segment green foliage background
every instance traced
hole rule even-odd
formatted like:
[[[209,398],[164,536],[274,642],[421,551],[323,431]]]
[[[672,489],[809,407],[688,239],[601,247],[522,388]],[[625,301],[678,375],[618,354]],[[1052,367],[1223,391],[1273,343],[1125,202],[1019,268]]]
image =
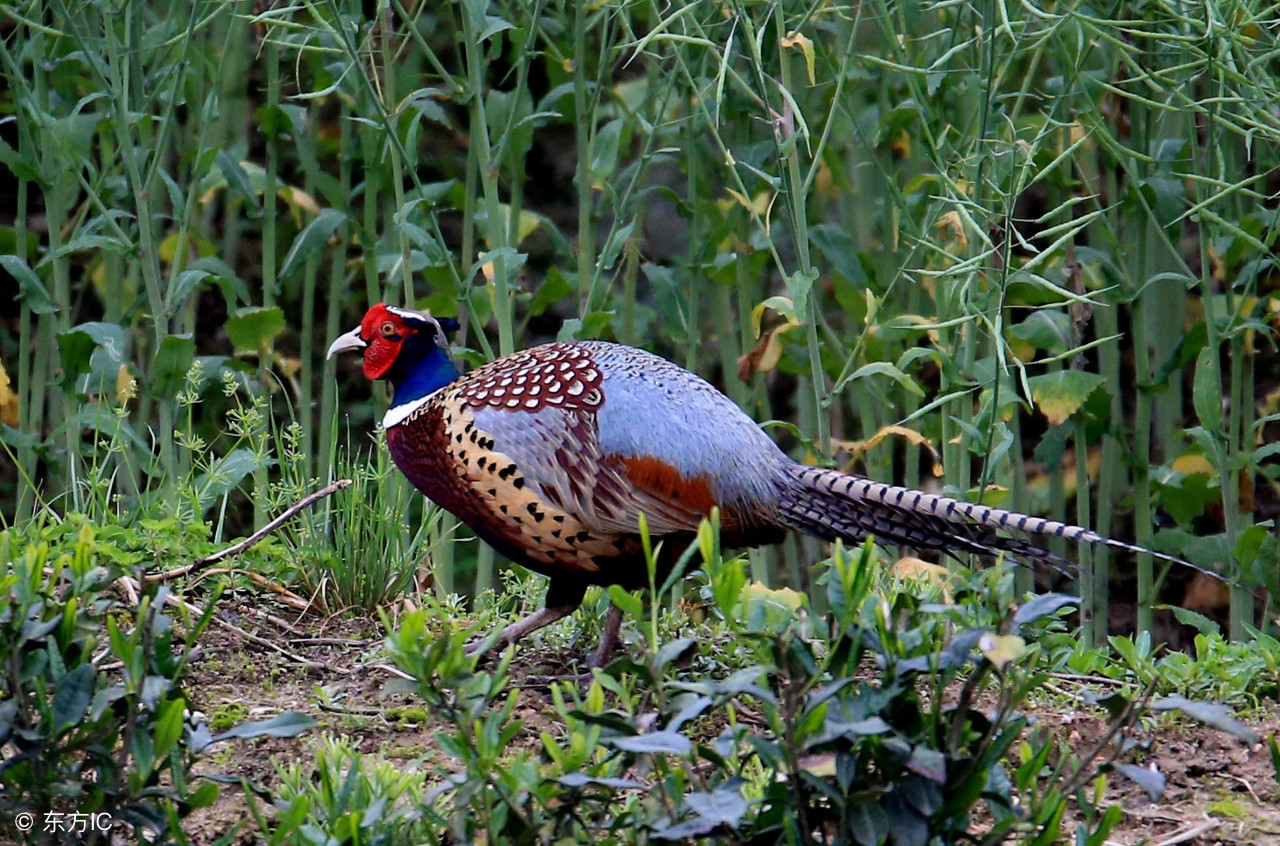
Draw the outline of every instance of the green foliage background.
[[[474,362],[551,337],[608,337],[653,348],[714,379],[756,419],[782,419],[794,450],[878,477],[973,496],[994,482],[1010,507],[1056,516],[1183,556],[1232,577],[1231,632],[1241,637],[1276,595],[1274,289],[1278,88],[1275,11],[1243,2],[1046,3],[556,2],[153,2],[28,0],[0,10],[5,214],[0,261],[17,293],[0,346],[12,393],[7,395],[5,519],[23,522],[42,509],[211,520],[219,537],[260,525],[291,493],[330,478],[340,445],[356,444],[381,406],[352,371],[322,360],[323,349],[373,301],[411,302],[465,320],[460,342]],[[1165,577],[1144,559],[1114,574],[1107,552],[1079,551],[1087,620],[1104,618],[1112,581],[1138,597],[1140,628],[1150,629]],[[804,585],[817,549],[793,542],[781,553],[753,553],[752,574]],[[434,560],[442,587],[454,588],[453,544],[439,542]],[[487,551],[468,551],[479,586],[493,580]]]

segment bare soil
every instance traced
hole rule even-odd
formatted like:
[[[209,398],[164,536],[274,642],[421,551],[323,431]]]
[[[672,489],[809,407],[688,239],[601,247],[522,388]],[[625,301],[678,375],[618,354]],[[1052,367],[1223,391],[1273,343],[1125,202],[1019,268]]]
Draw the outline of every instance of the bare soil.
[[[208,844],[240,825],[235,844],[256,844],[260,838],[249,811],[250,800],[269,816],[269,802],[263,798],[279,781],[278,769],[311,761],[323,732],[356,740],[359,750],[421,768],[447,763],[436,746],[434,727],[417,712],[421,704],[410,697],[386,694],[386,686],[395,676],[381,653],[382,634],[375,622],[302,620],[291,630],[246,625],[254,617],[222,612],[263,640],[248,640],[230,627],[214,626],[207,631],[189,688],[194,708],[210,716],[244,712],[252,719],[263,719],[283,711],[302,711],[314,717],[320,726],[292,740],[268,738],[236,741],[216,749],[203,760],[198,772],[246,779],[261,795],[251,798],[235,785],[225,785],[216,803],[189,816],[185,827],[193,844]],[[1184,719],[1162,718],[1144,726],[1127,762],[1156,767],[1169,778],[1162,799],[1152,803],[1137,786],[1114,775],[1108,779],[1107,800],[1122,806],[1124,815],[1107,842],[1116,846],[1210,844],[1280,845],[1280,786],[1265,742],[1253,745]],[[1065,740],[1080,754],[1092,748],[1107,730],[1104,713],[1092,706],[1032,705],[1034,721]],[[544,687],[529,683],[521,688],[518,715],[524,722],[527,743],[540,745],[539,733],[560,731]],[[538,653],[531,649],[517,653],[513,677],[518,680],[562,670],[563,656]],[[1280,731],[1280,705],[1274,704],[1241,718],[1263,738]],[[1086,689],[1078,680],[1059,679],[1045,702],[1061,702]],[[284,652],[263,645],[268,640]]]

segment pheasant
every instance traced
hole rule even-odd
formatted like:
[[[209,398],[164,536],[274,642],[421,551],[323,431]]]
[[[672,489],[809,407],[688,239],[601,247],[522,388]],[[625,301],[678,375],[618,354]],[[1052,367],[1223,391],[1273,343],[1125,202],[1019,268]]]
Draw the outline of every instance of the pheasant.
[[[885,544],[992,555],[1005,552],[1030,560],[1055,561],[1057,556],[1024,540],[999,534],[1004,529],[1149,553],[1084,528],[878,482],[839,471],[802,465],[791,459],[731,400],[697,375],[644,350],[602,341],[554,342],[508,355],[461,375],[451,359],[446,331],[457,329],[457,322],[379,303],[368,310],[359,326],[335,340],[327,355],[362,350],[364,375],[390,382],[395,396],[383,422],[392,459],[417,489],[466,524],[500,554],[550,578],[545,607],[502,629],[495,644],[509,644],[575,611],[589,585],[647,586],[648,572],[639,531],[643,513],[653,541],[663,540],[658,567],[667,572],[713,508],[719,508],[722,538],[727,546],[742,547],[777,542],[789,530],[855,545],[870,536]],[[610,653],[621,622],[620,608],[612,607],[591,665],[601,665]]]

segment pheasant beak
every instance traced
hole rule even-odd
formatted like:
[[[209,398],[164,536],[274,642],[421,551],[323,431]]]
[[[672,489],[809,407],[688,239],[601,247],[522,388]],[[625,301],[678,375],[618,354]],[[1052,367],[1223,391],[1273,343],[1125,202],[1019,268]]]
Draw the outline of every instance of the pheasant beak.
[[[328,349],[326,358],[330,358],[340,353],[366,349],[368,343],[361,337],[362,327],[358,326],[353,330],[338,337]]]

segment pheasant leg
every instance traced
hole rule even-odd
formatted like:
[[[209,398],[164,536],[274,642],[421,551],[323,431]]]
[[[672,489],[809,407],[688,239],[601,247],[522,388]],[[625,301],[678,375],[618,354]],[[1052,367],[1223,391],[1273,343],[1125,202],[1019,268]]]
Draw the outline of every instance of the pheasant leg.
[[[578,608],[577,604],[545,607],[509,625],[503,629],[494,643],[487,649],[481,648],[488,638],[483,638],[468,645],[467,654],[472,657],[487,652],[493,648],[499,648],[514,644],[522,638],[573,613]]]
[[[611,603],[605,622],[604,627],[600,641],[596,649],[588,659],[588,666],[592,668],[604,667],[610,659],[617,642],[623,617],[623,610],[618,606]]]

